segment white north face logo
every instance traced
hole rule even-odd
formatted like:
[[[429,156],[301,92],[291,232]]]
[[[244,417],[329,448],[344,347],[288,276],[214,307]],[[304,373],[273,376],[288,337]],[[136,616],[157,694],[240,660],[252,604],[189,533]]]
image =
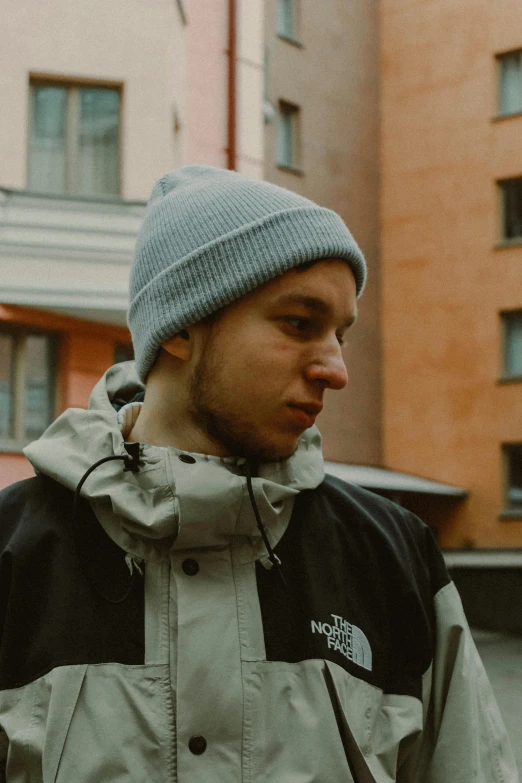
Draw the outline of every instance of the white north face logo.
[[[311,621],[311,627],[312,633],[324,634],[327,638],[328,648],[339,651],[349,660],[370,671],[372,670],[372,653],[370,645],[364,633],[356,626],[349,623],[340,616],[332,614],[332,624],[318,621]]]

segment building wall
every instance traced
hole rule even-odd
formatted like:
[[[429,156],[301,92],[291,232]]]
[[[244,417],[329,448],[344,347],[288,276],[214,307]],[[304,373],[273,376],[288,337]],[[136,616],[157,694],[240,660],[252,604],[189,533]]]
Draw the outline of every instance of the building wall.
[[[230,0],[191,0],[187,5],[187,52],[186,73],[187,78],[186,119],[187,125],[185,162],[228,167],[229,128],[229,105],[228,82],[230,64],[229,47],[229,24]],[[232,111],[236,128],[236,142],[235,169],[254,178],[261,178],[263,171],[263,131],[262,114],[263,92],[263,0],[236,0],[236,48],[234,64],[236,71],[236,96]]]
[[[88,3],[73,3],[63,0],[41,3],[8,0],[2,7],[2,45],[0,49],[0,101],[9,111],[0,111],[0,147],[2,151],[0,182],[5,187],[25,188],[26,183],[29,95],[29,73],[36,73],[88,79],[102,79],[123,82],[122,129],[122,196],[127,199],[147,199],[155,179],[180,160],[182,145],[174,127],[175,112],[183,113],[185,103],[183,69],[185,41],[183,21],[177,3],[172,0],[160,0],[146,6],[136,0],[92,0]]]
[[[186,111],[183,120],[185,124],[185,145],[184,162],[226,167],[227,131],[228,26],[228,0],[191,0],[185,3],[187,16],[186,40],[186,61],[184,67],[184,73],[186,81]]]
[[[0,68],[4,77],[0,86],[0,98],[11,110],[0,115],[0,144],[4,154],[0,174],[0,185],[24,189],[26,181],[29,110],[29,75],[33,73],[88,80],[98,79],[123,83],[122,124],[122,197],[126,199],[147,199],[154,181],[167,170],[188,163],[200,163],[226,167],[228,138],[228,0],[161,0],[146,8],[136,0],[114,0],[110,3],[96,0],[82,6],[56,0],[41,6],[22,0],[4,14],[4,41],[0,53]],[[237,0],[237,90],[238,168],[256,176],[262,174],[263,0]]]
[[[434,4],[405,0],[382,0],[382,231],[384,427],[384,454],[386,466],[469,489],[469,499],[454,512],[451,523],[441,525],[442,546],[521,546],[522,521],[499,521],[503,505],[502,442],[522,440],[522,401],[520,384],[499,384],[501,347],[500,310],[522,306],[522,248],[498,249],[499,220],[495,180],[503,176],[522,175],[521,117],[496,122],[496,82],[495,53],[522,46],[522,7],[511,0],[474,0],[465,4],[450,0]]]
[[[11,306],[0,305],[0,322],[6,325],[17,326],[54,333],[58,339],[56,411],[57,416],[68,407],[87,407],[92,388],[102,375],[114,362],[114,352],[117,344],[131,344],[127,330],[98,323],[54,315],[49,312]],[[32,468],[21,452],[16,453],[0,453],[0,489],[17,480],[34,475]]]
[[[347,388],[341,392],[327,393],[325,409],[318,421],[324,440],[325,455],[329,460],[377,465],[381,463],[381,401],[379,308],[380,294],[379,271],[379,114],[378,3],[374,0],[356,0],[347,4],[339,0],[301,0],[299,46],[276,36],[276,1],[267,0],[265,10],[265,41],[267,56],[267,96],[274,107],[282,100],[298,105],[301,111],[301,154],[297,173],[276,166],[277,120],[265,126],[265,178],[293,190],[341,213],[366,256],[369,268],[368,285],[359,304],[359,320],[349,334],[345,350],[350,378]]]
[[[121,195],[126,203],[90,205],[78,202],[79,215],[69,221],[74,199],[40,199],[42,211],[32,213],[30,230],[19,231],[22,219],[5,200],[6,247],[0,248],[0,280],[11,284],[10,306],[0,306],[0,320],[60,333],[58,413],[68,406],[86,406],[92,386],[113,361],[114,343],[129,341],[128,331],[98,324],[97,317],[108,323],[124,323],[122,286],[126,289],[131,252],[124,254],[135,228],[133,220],[142,213],[142,205],[128,202],[147,199],[155,179],[169,169],[193,162],[226,167],[229,138],[229,0],[161,0],[146,8],[135,0],[114,0],[108,4],[98,0],[79,7],[62,0],[53,0],[43,8],[22,0],[4,13],[4,42],[0,52],[0,100],[10,111],[0,113],[0,145],[3,154],[0,172],[0,187],[26,189],[30,107],[30,78],[32,73],[73,80],[98,80],[122,84],[121,133]],[[237,135],[235,168],[258,178],[263,172],[263,0],[237,0],[235,69],[237,90],[233,114]],[[1,486],[32,472],[21,454],[0,454]],[[116,254],[115,265],[93,280],[94,261],[110,261]],[[108,307],[101,283],[113,279],[113,291],[119,295]],[[50,302],[33,301],[35,282],[48,291]],[[55,312],[16,307],[21,304],[53,308]],[[56,312],[78,315],[91,321],[60,317]],[[21,259],[33,272],[28,276],[20,272]],[[12,269],[18,269],[14,283]]]
[[[380,464],[380,385],[378,227],[378,30],[377,3],[360,0],[347,6],[337,0],[329,0],[326,11],[310,0],[302,0],[299,48],[275,36],[275,0],[237,0],[237,88],[235,114],[237,133],[236,168],[253,176],[261,176],[295,190],[341,212],[366,255],[370,266],[369,282],[360,307],[360,319],[345,348],[352,378],[347,391],[330,395],[320,422],[324,434],[326,456],[332,460]],[[26,181],[29,73],[44,73],[76,78],[117,80],[123,83],[122,134],[122,196],[127,199],[147,198],[154,179],[170,167],[192,161],[226,166],[228,139],[228,4],[227,0],[161,2],[144,14],[141,4],[116,1],[107,6],[97,0],[87,9],[73,9],[63,0],[53,0],[44,13],[24,0],[7,17],[9,44],[0,53],[0,65],[7,76],[1,96],[13,109],[10,122],[0,120],[0,136],[7,163],[0,175],[2,185],[24,188]],[[267,87],[274,105],[281,99],[292,100],[302,106],[302,159],[299,174],[283,170],[275,165],[275,124],[263,126],[264,53],[263,38],[270,57],[270,78]]]

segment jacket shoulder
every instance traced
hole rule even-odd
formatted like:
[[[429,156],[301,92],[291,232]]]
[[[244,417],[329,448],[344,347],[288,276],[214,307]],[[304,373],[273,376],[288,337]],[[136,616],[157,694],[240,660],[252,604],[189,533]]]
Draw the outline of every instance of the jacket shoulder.
[[[342,518],[348,524],[365,523],[384,530],[397,529],[397,533],[406,527],[413,532],[423,532],[427,527],[423,521],[393,501],[376,493],[328,474],[326,474],[322,483],[314,490],[317,500],[326,504],[330,508],[332,513],[343,511]]]
[[[317,490],[327,496],[354,506],[356,508],[401,515],[402,507],[396,503],[361,486],[346,481],[326,473],[323,482],[318,486]]]
[[[380,553],[386,563],[395,562],[425,578],[430,582],[433,595],[450,580],[441,552],[430,528],[415,514],[394,502],[371,491],[327,474],[322,484],[313,491],[315,497],[312,505],[321,509],[323,518],[344,539],[354,546],[371,543],[373,552]]]
[[[35,476],[18,481],[0,490],[0,509],[29,502],[35,497],[41,498],[43,494],[47,495],[50,491],[60,494],[68,493],[67,489],[49,477],[43,474],[39,474]]]
[[[66,488],[47,476],[41,474],[34,477],[17,482],[0,491],[0,552],[8,548],[16,550],[22,548],[42,532],[44,528],[54,525],[64,512],[66,513],[72,502],[72,493]]]

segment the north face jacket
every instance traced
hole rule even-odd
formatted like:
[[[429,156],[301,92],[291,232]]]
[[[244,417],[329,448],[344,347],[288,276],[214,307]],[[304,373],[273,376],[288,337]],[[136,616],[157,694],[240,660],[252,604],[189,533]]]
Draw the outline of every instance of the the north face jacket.
[[[139,471],[125,470],[121,460],[103,463],[87,477],[75,511],[72,494],[88,468],[103,457],[124,454],[124,439],[139,412],[139,402],[117,409],[139,389],[131,363],[112,368],[93,391],[89,410],[67,410],[27,452],[39,475],[0,492],[0,757],[7,783],[360,783],[512,783],[518,779],[502,722],[464,617],[460,601],[429,531],[417,518],[381,497],[324,475],[317,430],[306,432],[295,455],[285,462],[261,465],[253,482],[254,499],[283,574],[271,567],[246,488],[244,460],[186,454],[176,449],[142,445]]]

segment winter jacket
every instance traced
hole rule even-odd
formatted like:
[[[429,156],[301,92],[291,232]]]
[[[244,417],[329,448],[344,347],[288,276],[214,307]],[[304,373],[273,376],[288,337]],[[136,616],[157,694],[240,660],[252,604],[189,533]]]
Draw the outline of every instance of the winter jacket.
[[[105,462],[88,476],[75,509],[74,490],[90,465],[106,456],[125,455],[124,439],[139,412],[139,403],[119,404],[133,399],[139,388],[131,363],[111,369],[93,392],[89,411],[69,409],[26,451],[38,475],[0,492],[0,751],[7,783],[214,783],[472,783],[512,783],[519,779],[502,723],[455,590],[428,528],[412,514],[375,494],[325,475],[316,428],[305,433],[293,458],[260,466],[252,482],[254,501],[281,569],[272,568],[247,489],[244,459],[223,459],[141,444],[139,471],[125,470],[122,461]]]

